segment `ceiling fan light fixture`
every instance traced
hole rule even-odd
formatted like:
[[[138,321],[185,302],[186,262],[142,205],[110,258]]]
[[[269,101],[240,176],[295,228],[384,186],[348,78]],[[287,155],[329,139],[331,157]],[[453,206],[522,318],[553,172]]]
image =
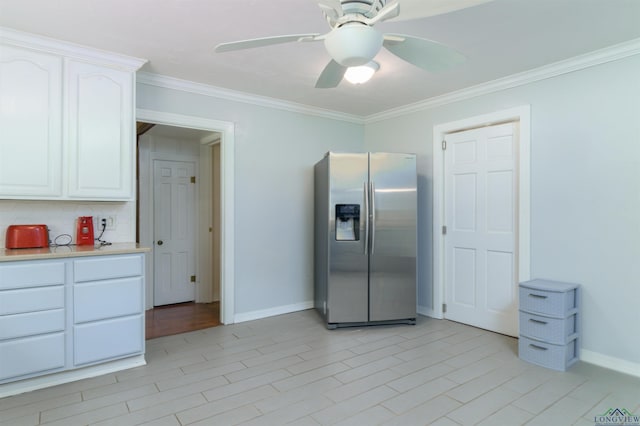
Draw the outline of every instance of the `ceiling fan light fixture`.
[[[353,84],[362,84],[370,80],[373,75],[379,68],[379,64],[375,61],[371,61],[364,65],[353,67],[349,67],[345,73],[344,78],[349,82]]]
[[[324,42],[326,48],[332,58],[341,65],[348,67],[353,67],[366,64],[372,60],[381,49],[383,41],[383,35],[372,27],[358,23],[350,23],[337,28],[330,32],[325,39]]]

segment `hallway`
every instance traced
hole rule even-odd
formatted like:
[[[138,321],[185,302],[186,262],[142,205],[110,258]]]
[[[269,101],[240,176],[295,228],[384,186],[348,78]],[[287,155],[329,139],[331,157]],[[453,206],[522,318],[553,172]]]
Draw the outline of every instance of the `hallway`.
[[[207,303],[200,303],[189,302],[163,306],[154,308],[146,311],[145,316],[145,336],[146,340],[164,336],[199,330],[220,325],[220,306],[219,302]]]

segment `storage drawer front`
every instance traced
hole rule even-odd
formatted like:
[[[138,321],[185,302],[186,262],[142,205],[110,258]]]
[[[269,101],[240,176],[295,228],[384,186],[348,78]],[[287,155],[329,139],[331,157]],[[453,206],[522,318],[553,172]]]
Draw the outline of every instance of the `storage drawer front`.
[[[65,355],[64,351],[65,345],[64,333],[55,333],[57,334],[39,336],[16,340],[0,342],[0,381],[11,378],[63,368],[65,365]]]
[[[141,276],[143,273],[143,266],[142,255],[122,255],[124,256],[105,257],[99,256],[89,259],[83,259],[74,261],[74,282],[81,282],[120,278],[135,276]]]
[[[74,361],[75,365],[81,365],[119,357],[141,353],[143,349],[144,342],[143,317],[141,315],[133,317],[121,318],[74,326],[74,338],[75,346]]]
[[[0,315],[5,315],[56,309],[64,307],[64,286],[53,286],[51,287],[15,290],[9,290],[0,292]]]
[[[554,316],[565,317],[567,312],[576,308],[576,291],[572,290],[567,292],[553,292],[536,290],[531,288],[524,287],[520,287],[519,291],[520,305],[520,309],[531,312],[546,314]]]
[[[143,286],[141,277],[117,280],[101,281],[94,283],[75,284],[74,288],[74,322],[79,323],[143,313]]]
[[[520,334],[529,337],[546,341],[555,344],[565,344],[577,333],[576,323],[577,316],[574,314],[566,318],[553,318],[536,315],[520,311],[519,316]]]
[[[65,264],[62,262],[49,262],[45,263],[31,262],[23,262],[0,265],[0,289],[5,289],[56,285],[65,284]]]
[[[577,338],[564,345],[556,345],[527,338],[523,336],[519,336],[519,357],[524,360],[544,367],[560,371],[564,371],[578,359],[577,346]]]
[[[21,337],[31,336],[39,334],[50,333],[58,331],[64,331],[65,325],[65,313],[64,309],[56,309],[47,311],[26,313],[13,315],[0,316],[0,340]]]

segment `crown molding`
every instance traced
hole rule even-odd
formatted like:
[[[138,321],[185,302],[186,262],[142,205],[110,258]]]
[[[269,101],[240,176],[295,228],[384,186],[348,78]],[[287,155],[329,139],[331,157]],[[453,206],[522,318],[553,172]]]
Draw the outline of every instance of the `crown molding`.
[[[78,60],[88,61],[99,64],[112,67],[117,67],[126,71],[136,71],[145,64],[148,60],[88,47],[73,43],[54,39],[38,35],[27,33],[4,27],[0,27],[0,43],[10,45],[42,51]]]
[[[640,54],[640,37],[626,42],[561,61],[523,72],[442,95],[365,117],[364,122],[367,124],[433,108],[516,87],[580,70],[605,63]]]
[[[242,103],[288,111],[359,124],[364,124],[364,117],[324,109],[272,98],[218,87],[162,75],[144,72],[137,72],[137,83],[198,94]]]

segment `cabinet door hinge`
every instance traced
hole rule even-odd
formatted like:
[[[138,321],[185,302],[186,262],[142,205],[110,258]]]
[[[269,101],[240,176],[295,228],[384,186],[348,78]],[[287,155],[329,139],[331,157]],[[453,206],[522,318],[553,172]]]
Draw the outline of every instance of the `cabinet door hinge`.
[[[195,184],[196,182],[196,178],[195,176],[191,176],[190,181],[190,182]]]
[[[447,226],[442,226],[442,235],[446,235],[447,233]]]
[[[447,309],[447,305],[443,303],[442,306],[442,312],[445,313],[446,313]]]
[[[196,275],[191,275],[190,278],[190,282],[195,283],[196,281]]]
[[[447,145],[446,140],[442,140],[442,150],[446,150]]]

